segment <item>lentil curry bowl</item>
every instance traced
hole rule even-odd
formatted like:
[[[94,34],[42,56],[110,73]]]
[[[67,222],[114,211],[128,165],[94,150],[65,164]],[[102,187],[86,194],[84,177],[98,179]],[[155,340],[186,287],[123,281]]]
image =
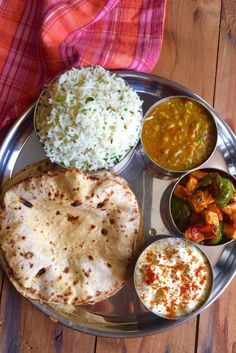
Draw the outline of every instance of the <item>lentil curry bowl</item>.
[[[196,100],[186,97],[171,97],[161,100],[148,110],[144,118],[141,137],[143,147],[147,155],[154,163],[167,170],[180,172],[190,170],[195,168],[206,162],[214,151],[217,143],[217,127],[214,118],[208,109],[202,104]]]

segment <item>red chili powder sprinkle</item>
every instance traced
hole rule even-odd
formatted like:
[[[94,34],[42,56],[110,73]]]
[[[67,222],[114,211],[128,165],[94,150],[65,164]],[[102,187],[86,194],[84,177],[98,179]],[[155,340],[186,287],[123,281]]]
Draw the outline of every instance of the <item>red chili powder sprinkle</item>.
[[[204,265],[200,265],[195,271],[195,275],[198,277],[200,273],[204,268]]]
[[[157,277],[155,273],[153,271],[150,266],[146,266],[145,271],[146,269],[145,274],[145,281],[147,285],[151,285]]]

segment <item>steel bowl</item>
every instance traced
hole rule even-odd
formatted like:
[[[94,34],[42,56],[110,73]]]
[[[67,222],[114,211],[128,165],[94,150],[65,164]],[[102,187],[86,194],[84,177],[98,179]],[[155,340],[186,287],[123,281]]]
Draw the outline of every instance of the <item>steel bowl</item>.
[[[38,133],[37,126],[37,119],[36,117],[38,108],[40,104],[41,99],[45,92],[48,88],[51,85],[56,81],[65,73],[72,70],[73,68],[73,67],[61,72],[45,85],[38,98],[35,104],[33,116],[34,131],[36,136],[36,138],[39,144],[44,151],[46,155],[47,155],[44,144],[40,137]],[[131,147],[129,151],[114,165],[108,168],[108,170],[114,173],[120,173],[128,165],[135,150],[139,142],[140,138],[141,131],[140,129],[139,139],[138,137],[137,141],[133,147]],[[68,167],[63,164],[54,162],[52,162],[58,164],[59,166],[63,168],[69,169],[72,167]],[[96,170],[96,172],[103,171],[107,170],[105,169],[98,169],[100,170]],[[130,85],[120,76],[121,80],[122,78],[128,87]],[[119,74],[116,72],[112,74],[114,74],[119,77]],[[92,172],[94,171],[90,171],[84,170],[84,172]]]
[[[175,320],[186,319],[192,315],[193,313],[196,314],[200,313],[207,304],[212,292],[214,281],[213,269],[211,264],[206,254],[197,245],[192,243],[185,239],[177,238],[173,236],[164,236],[153,242],[144,249],[137,260],[134,271],[134,286],[137,294],[139,298],[143,305],[155,315],[165,319],[171,320]],[[173,243],[182,242],[183,246],[187,246],[199,252],[203,258],[205,263],[208,268],[208,273],[209,275],[208,280],[208,284],[207,293],[206,293],[203,301],[193,310],[186,313],[186,312],[181,315],[171,316],[166,315],[157,313],[148,306],[140,295],[136,281],[136,279],[139,263],[142,257],[149,249],[153,247],[153,244],[157,244],[161,242],[165,242],[169,240],[167,239],[172,239]]]
[[[143,130],[143,125],[145,121],[149,116],[152,111],[158,106],[163,103],[178,98],[185,99],[189,101],[197,102],[206,112],[210,120],[212,121],[214,129],[214,142],[210,155],[201,163],[197,166],[184,170],[178,170],[168,169],[162,166],[153,160],[145,149],[144,144],[142,138],[142,132],[141,135],[141,142],[143,150],[151,165],[151,167],[159,173],[173,177],[179,177],[187,172],[189,172],[198,168],[202,167],[211,157],[215,151],[217,146],[218,138],[218,128],[213,114],[206,104],[205,104],[199,100],[191,97],[185,96],[179,96],[175,95],[177,96],[170,96],[162,99],[152,105],[148,110],[144,116],[143,121],[142,128]]]
[[[174,191],[176,187],[182,180],[186,178],[190,175],[192,171],[190,171],[182,176],[182,177],[178,179],[174,185],[170,194],[169,201],[169,207],[168,211],[169,215],[169,219],[177,234],[181,237],[185,239],[181,231],[176,224],[173,217],[171,209],[171,204],[174,193]],[[205,172],[212,172],[220,174],[221,176],[226,178],[230,180],[233,184],[236,189],[236,178],[227,172],[223,170],[215,168],[202,168],[200,169],[195,169],[197,170]],[[230,243],[234,241],[234,239],[227,238],[225,235],[219,243],[215,244],[203,244],[200,246],[205,247],[211,247],[220,246],[224,247],[225,245]],[[195,244],[197,243],[193,242],[191,242]]]

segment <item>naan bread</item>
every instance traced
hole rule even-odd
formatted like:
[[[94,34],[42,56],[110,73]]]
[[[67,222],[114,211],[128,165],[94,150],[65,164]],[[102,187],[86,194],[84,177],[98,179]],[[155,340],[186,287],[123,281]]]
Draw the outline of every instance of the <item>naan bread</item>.
[[[108,172],[102,172],[91,174],[84,174],[76,170],[57,170],[26,179],[13,186],[5,193],[2,208],[0,212],[0,249],[10,278],[14,285],[24,296],[41,301],[76,305],[83,304],[92,304],[102,300],[112,295],[122,287],[128,278],[130,263],[134,255],[134,249],[140,226],[140,217],[137,200],[125,180]]]

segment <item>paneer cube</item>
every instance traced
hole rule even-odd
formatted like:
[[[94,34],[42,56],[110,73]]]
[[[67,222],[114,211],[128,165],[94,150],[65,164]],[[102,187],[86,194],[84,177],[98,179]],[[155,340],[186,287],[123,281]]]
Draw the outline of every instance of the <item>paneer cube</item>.
[[[236,229],[233,225],[226,223],[224,223],[223,226],[223,233],[228,237],[232,239],[236,239]]]
[[[210,195],[212,194],[210,194],[206,191],[204,191],[206,199],[207,206],[208,205],[209,205],[215,202],[214,198]]]
[[[190,193],[194,192],[194,190],[195,190],[198,183],[198,180],[194,177],[191,175],[189,175],[188,182],[187,180],[186,187],[187,191]]]
[[[212,203],[208,205],[207,210],[214,212],[218,215],[219,221],[223,221],[223,215],[220,209],[219,209],[215,203]]]
[[[202,213],[203,218],[206,225],[211,224],[211,225],[215,225],[217,228],[219,225],[219,218],[217,214],[218,213],[213,212],[209,210],[204,210]]]
[[[187,200],[187,199],[189,196],[190,195],[185,187],[179,184],[176,185],[178,186],[176,186],[174,191],[174,195],[183,200]]]
[[[206,191],[204,191],[196,190],[188,199],[188,203],[189,201],[190,206],[194,212],[199,213],[203,211],[208,205],[209,204],[214,202],[214,200],[210,194]]]
[[[191,175],[198,180],[200,180],[208,174],[207,172],[199,171],[195,171],[191,172]]]
[[[229,216],[235,213],[236,213],[236,202],[233,202],[229,204],[222,209],[222,212],[228,215]]]
[[[236,202],[233,202],[229,204],[222,209],[223,212],[226,216],[234,228],[235,226],[236,228]]]
[[[236,213],[233,213],[233,214],[229,216],[231,223],[233,226],[234,227],[236,228]]]

